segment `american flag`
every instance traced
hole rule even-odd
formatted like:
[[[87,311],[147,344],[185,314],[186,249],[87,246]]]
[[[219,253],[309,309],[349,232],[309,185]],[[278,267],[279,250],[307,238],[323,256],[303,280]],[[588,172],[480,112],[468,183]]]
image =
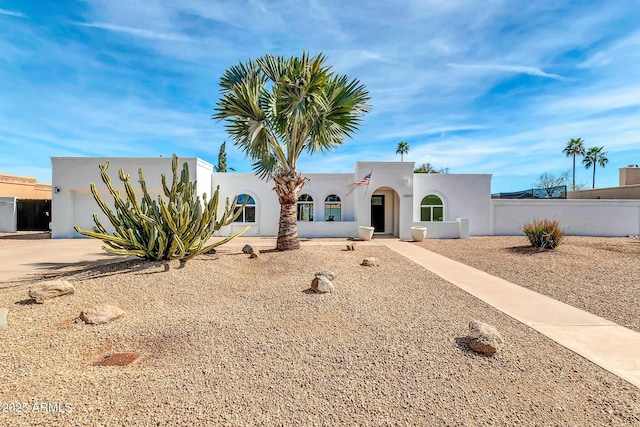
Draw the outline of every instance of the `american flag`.
[[[347,186],[348,190],[347,195],[351,194],[357,187],[362,186],[367,186],[369,185],[372,172],[371,172],[359,181],[352,183]]]

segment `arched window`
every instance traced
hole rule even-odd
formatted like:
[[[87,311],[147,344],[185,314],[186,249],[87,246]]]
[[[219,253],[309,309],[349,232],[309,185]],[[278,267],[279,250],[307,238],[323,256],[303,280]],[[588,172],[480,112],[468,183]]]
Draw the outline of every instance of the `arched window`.
[[[250,196],[246,194],[239,194],[236,199],[236,204],[235,213],[242,209],[242,212],[234,222],[256,223],[256,204],[254,199]],[[243,203],[247,200],[247,204],[242,208]]]
[[[339,196],[333,194],[328,196],[325,200],[325,221],[334,221],[338,222],[341,221],[341,200]]]
[[[313,221],[314,215],[314,208],[313,199],[310,195],[306,194],[302,194],[298,199],[297,206],[297,221]]]
[[[420,211],[421,221],[444,221],[444,207],[443,202],[441,198],[437,196],[432,194],[427,196],[422,199],[420,207]]]

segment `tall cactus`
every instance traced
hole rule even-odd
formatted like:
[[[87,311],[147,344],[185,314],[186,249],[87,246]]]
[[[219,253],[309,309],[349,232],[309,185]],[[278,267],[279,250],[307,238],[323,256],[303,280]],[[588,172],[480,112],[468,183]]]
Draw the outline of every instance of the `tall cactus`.
[[[232,204],[227,197],[223,215],[218,219],[217,209],[219,197],[219,185],[209,201],[204,193],[201,201],[196,194],[196,182],[190,182],[188,164],[184,163],[180,176],[178,172],[178,157],[174,154],[172,160],[172,181],[169,187],[164,172],[161,176],[164,197],[158,196],[157,201],[152,199],[148,192],[142,168],[139,168],[139,181],[143,194],[141,202],[137,199],[130,181],[130,175],[125,173],[123,169],[119,169],[119,179],[123,182],[126,193],[126,201],[120,195],[120,191],[114,188],[108,173],[109,162],[99,166],[102,179],[114,200],[114,213],[105,203],[97,191],[95,183],[91,183],[90,187],[94,198],[115,229],[113,234],[109,234],[95,212],[93,216],[95,224],[92,231],[80,229],[77,225],[73,228],[80,234],[101,240],[105,243],[104,250],[110,253],[132,255],[151,260],[164,262],[166,271],[169,267],[168,260],[179,259],[181,268],[189,260],[231,240],[248,230],[249,226],[226,238],[212,244],[206,244],[215,231],[233,222],[240,214],[243,209],[236,209],[236,198]]]

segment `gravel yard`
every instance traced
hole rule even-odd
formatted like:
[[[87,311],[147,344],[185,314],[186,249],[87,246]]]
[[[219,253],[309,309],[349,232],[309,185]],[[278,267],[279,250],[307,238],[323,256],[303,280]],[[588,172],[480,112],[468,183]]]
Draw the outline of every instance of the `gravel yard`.
[[[215,255],[199,257],[182,268],[163,273],[160,266],[140,261],[96,266],[64,277],[76,285],[76,293],[40,305],[24,304],[30,284],[19,279],[0,284],[0,306],[8,308],[8,329],[0,333],[0,426],[101,425],[431,425],[526,425],[640,425],[640,390],[469,295],[383,246],[363,246],[348,252],[341,246],[306,246],[290,253],[265,252],[252,261],[236,247],[224,247]],[[505,338],[505,349],[490,359],[471,352],[463,342],[471,318],[495,325]],[[73,322],[83,307],[102,302],[115,304],[127,311],[127,316],[106,325],[91,326]],[[336,293],[321,295],[306,292],[315,272],[324,269],[335,271]],[[121,367],[94,367],[90,363],[114,352],[138,352],[143,355],[130,365]],[[35,411],[33,404],[58,402],[62,412]],[[366,255],[380,258],[380,267],[363,267],[358,264]],[[523,250],[508,255],[523,258],[537,257]],[[425,242],[437,251],[441,242]],[[600,249],[585,246],[586,254]],[[489,249],[474,254],[481,259]],[[514,261],[501,261],[496,264],[506,266]],[[15,407],[27,409],[17,414]]]
[[[631,329],[640,332],[640,240],[632,238],[604,238],[568,236],[555,251],[541,250],[531,247],[525,236],[491,236],[466,239],[447,240],[427,239],[417,245],[504,279],[597,315]]]

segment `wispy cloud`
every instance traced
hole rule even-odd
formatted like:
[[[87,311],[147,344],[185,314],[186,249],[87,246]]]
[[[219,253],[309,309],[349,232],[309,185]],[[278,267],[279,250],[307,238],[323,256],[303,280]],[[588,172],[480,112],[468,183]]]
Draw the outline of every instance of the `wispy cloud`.
[[[553,79],[562,80],[565,78],[557,74],[548,73],[539,68],[534,67],[499,64],[470,64],[448,63],[447,65],[451,67],[482,70],[497,71],[501,72],[519,74],[525,74],[533,76],[543,77]]]
[[[86,23],[80,22],[76,22],[75,25],[122,33],[146,39],[166,41],[184,42],[193,43],[202,43],[204,40],[177,33],[164,33],[142,28],[137,28],[113,24],[101,22]]]
[[[4,15],[16,17],[21,18],[26,18],[28,17],[24,14],[20,12],[11,10],[3,9],[0,8],[0,15]]]

